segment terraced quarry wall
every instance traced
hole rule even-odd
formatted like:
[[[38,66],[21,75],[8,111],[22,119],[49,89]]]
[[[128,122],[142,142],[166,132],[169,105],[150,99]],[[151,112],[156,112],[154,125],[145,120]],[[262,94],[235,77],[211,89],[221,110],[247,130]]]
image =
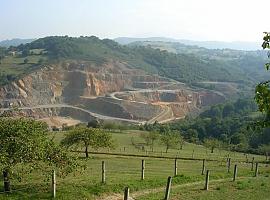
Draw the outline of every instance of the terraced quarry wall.
[[[76,105],[92,111],[97,113],[109,116],[122,118],[131,119],[136,119],[138,118],[134,118],[132,114],[126,111],[124,107],[120,104],[112,101],[109,100],[111,99],[104,97],[92,98],[80,97],[77,102],[76,100]]]
[[[133,80],[153,81],[158,80],[156,76],[150,76],[139,70],[132,70],[125,67],[122,63],[113,62],[100,67],[84,63],[64,63],[45,67],[41,70],[33,73],[19,80],[1,88],[0,89],[0,103],[1,107],[6,107],[10,104],[20,106],[24,106],[48,104],[62,103],[65,102],[71,103],[80,96],[85,96],[89,97],[96,96],[101,96],[112,92],[119,91],[132,87]]]
[[[9,109],[15,106],[21,108],[27,116],[32,116],[39,119],[54,116],[70,117],[84,121],[88,121],[96,117],[104,119],[144,122],[164,121],[183,117],[189,113],[203,106],[214,104],[224,101],[224,97],[212,92],[195,92],[184,87],[184,85],[156,75],[149,75],[142,71],[128,68],[124,63],[114,61],[98,66],[84,62],[70,61],[48,66],[4,87],[0,88],[0,104],[1,108]]]

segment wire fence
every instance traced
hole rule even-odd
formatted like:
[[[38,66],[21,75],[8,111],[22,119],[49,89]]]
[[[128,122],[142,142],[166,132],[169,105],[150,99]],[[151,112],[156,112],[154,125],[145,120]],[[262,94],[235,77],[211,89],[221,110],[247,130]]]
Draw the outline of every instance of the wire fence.
[[[252,165],[252,162],[245,162],[231,159],[230,170],[228,170],[229,163],[227,157],[218,161],[205,161],[204,166],[202,160],[191,160],[154,158],[126,157],[118,156],[94,155],[94,158],[84,159],[80,162],[86,162],[86,169],[81,172],[76,172],[64,178],[56,176],[56,187],[61,196],[79,194],[77,190],[84,188],[85,193],[89,192],[92,195],[98,195],[104,192],[119,192],[129,185],[132,191],[165,185],[168,176],[173,176],[177,173],[177,179],[181,184],[181,180],[192,182],[202,180],[204,180],[204,176],[202,175],[203,167],[207,170],[211,170],[211,176],[215,179],[233,177],[233,168],[236,163],[238,167],[238,176],[246,176],[251,177],[255,175],[255,166],[252,167],[256,161],[256,159]],[[32,174],[23,178],[21,182],[16,179],[11,179],[12,192],[11,195],[25,196],[31,198],[46,199],[51,198],[52,184],[51,178],[48,179],[39,172],[33,172]],[[266,164],[259,164],[259,174],[270,173],[269,166]],[[0,185],[0,194],[5,196],[3,189],[3,178]],[[144,160],[144,167],[142,167],[142,160]],[[142,180],[142,173],[144,173],[144,180]],[[102,161],[104,161],[104,165],[102,168]],[[47,177],[51,177],[51,174],[47,175]]]

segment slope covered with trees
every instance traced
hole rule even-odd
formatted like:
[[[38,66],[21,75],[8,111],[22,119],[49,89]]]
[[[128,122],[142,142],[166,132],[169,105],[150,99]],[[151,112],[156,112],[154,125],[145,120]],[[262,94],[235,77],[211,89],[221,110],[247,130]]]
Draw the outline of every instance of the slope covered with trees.
[[[248,152],[264,153],[265,149],[269,149],[270,143],[270,128],[260,128],[255,130],[253,126],[257,120],[262,119],[263,116],[257,112],[257,106],[253,99],[238,99],[237,101],[220,104],[211,107],[207,110],[203,112],[197,117],[183,120],[166,125],[162,125],[157,123],[153,124],[147,124],[141,127],[142,129],[151,131],[152,130],[158,131],[162,134],[171,131],[176,131],[182,135],[185,139],[187,141],[195,143],[203,143],[211,148],[220,146],[234,150]]]
[[[178,54],[168,52],[164,50],[156,49],[146,46],[123,46],[111,40],[107,39],[100,40],[99,38],[93,36],[89,37],[84,37],[74,38],[66,36],[56,36],[38,39],[30,43],[9,48],[4,50],[4,54],[2,62],[6,64],[0,64],[0,73],[7,75],[12,75],[16,77],[25,72],[31,72],[31,69],[37,69],[45,63],[58,62],[61,60],[82,60],[99,64],[113,60],[117,60],[125,63],[131,68],[137,68],[142,69],[150,73],[154,73],[180,81],[190,83],[201,81],[231,81],[252,84],[254,79],[252,74],[240,69],[248,65],[249,69],[253,66],[261,65],[263,61],[262,56],[254,55],[256,59],[246,59],[247,57],[231,59],[223,59],[219,56],[210,56],[215,54],[215,50],[208,50],[204,54],[209,56],[204,56],[200,53],[192,53],[184,51]],[[33,55],[38,56],[35,63],[28,57]],[[9,64],[14,66],[12,71],[5,70]],[[10,58],[10,52],[16,52],[16,55]],[[17,58],[22,58],[23,60],[15,62]],[[9,81],[1,81],[2,84],[6,84]],[[27,63],[23,62],[27,58],[30,62]],[[186,49],[190,48],[192,52],[192,47],[187,46]],[[37,62],[42,58],[44,62]],[[34,52],[39,49],[39,54]]]

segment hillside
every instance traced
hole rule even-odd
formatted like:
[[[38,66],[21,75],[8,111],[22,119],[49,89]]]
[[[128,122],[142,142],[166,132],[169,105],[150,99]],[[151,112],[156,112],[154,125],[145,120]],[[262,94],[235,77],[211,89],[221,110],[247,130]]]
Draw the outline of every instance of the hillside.
[[[29,43],[34,41],[36,39],[25,39],[15,38],[17,39],[4,40],[0,41],[0,47],[6,47],[13,46],[17,46],[21,44],[24,44]]]
[[[38,39],[30,43],[16,47],[2,48],[0,69],[2,86],[0,92],[2,111],[9,111],[15,106],[22,110],[25,115],[52,121],[49,117],[68,117],[85,122],[98,118],[104,120],[113,120],[131,123],[153,123],[157,121],[162,123],[199,113],[203,109],[208,106],[223,102],[228,98],[235,98],[252,94],[253,85],[257,82],[254,72],[248,74],[246,69],[250,69],[262,61],[258,55],[254,60],[248,56],[239,59],[246,52],[229,52],[227,57],[220,52],[216,57],[205,55],[215,55],[214,51],[200,53],[172,53],[167,51],[140,45],[123,46],[111,40],[106,39],[102,40],[94,36],[74,38],[66,37],[49,37]],[[54,124],[62,125],[58,121]]]
[[[186,45],[182,43],[176,42],[152,41],[137,41],[129,44],[129,46],[135,47],[137,46],[150,47],[156,49],[164,50],[172,53],[190,55],[198,58],[204,60],[208,60],[215,61],[217,66],[224,66],[228,70],[232,71],[234,73],[238,71],[239,74],[244,74],[252,79],[256,82],[264,80],[267,75],[262,67],[266,61],[267,57],[266,52],[262,51],[248,51],[228,49],[209,49],[202,47]]]
[[[226,49],[245,50],[256,50],[261,49],[261,45],[260,43],[252,42],[247,42],[235,41],[231,42],[213,41],[198,41],[182,39],[177,39],[162,37],[155,37],[141,38],[123,37],[119,37],[114,39],[117,42],[124,45],[127,45],[134,42],[147,42],[145,41],[152,42],[168,42],[181,43],[186,45],[202,47],[210,49]]]
[[[43,49],[47,56],[49,56],[49,62],[58,62],[58,60],[68,59],[83,60],[91,62],[95,64],[101,64],[111,60],[116,60],[127,63],[130,68],[141,69],[149,73],[154,73],[183,82],[192,83],[200,81],[217,81],[242,82],[251,84],[258,79],[261,79],[262,74],[259,74],[257,79],[256,76],[251,69],[253,68],[257,69],[263,65],[264,60],[260,54],[239,53],[238,51],[230,51],[228,56],[224,58],[223,54],[226,51],[220,50],[219,54],[217,51],[203,49],[203,51],[199,51],[193,47],[187,46],[181,51],[177,47],[174,53],[167,52],[167,51],[150,48],[148,45],[122,46],[111,40],[106,39],[101,40],[93,36],[91,37],[82,37],[78,38],[64,37],[52,37],[42,38],[28,44],[18,46],[16,50],[19,52],[28,51],[31,49]],[[1,73],[8,73],[1,67]],[[166,47],[163,49],[170,51],[170,49]],[[152,45],[151,47],[157,48]],[[17,67],[21,69],[23,67]],[[254,80],[254,75],[256,79]]]

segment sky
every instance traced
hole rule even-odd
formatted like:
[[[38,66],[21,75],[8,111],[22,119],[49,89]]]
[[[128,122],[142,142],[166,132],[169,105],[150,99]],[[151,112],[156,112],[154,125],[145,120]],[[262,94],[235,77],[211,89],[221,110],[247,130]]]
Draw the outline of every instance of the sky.
[[[239,41],[262,42],[263,31],[270,31],[269,14],[270,0],[0,0],[0,40],[16,38],[36,38],[54,35],[85,36],[95,35],[101,38],[132,37],[168,37],[178,39],[226,41]]]

